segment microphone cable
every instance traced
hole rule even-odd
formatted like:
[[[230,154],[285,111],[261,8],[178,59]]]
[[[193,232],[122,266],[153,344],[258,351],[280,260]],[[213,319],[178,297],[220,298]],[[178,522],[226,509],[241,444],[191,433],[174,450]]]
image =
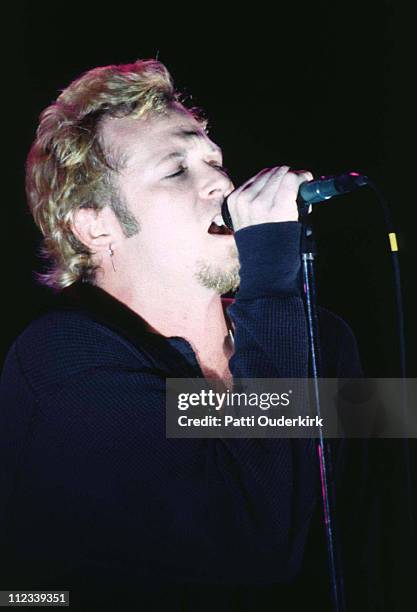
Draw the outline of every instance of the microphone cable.
[[[388,203],[383,193],[373,181],[368,178],[368,186],[375,194],[382,208],[387,234],[391,256],[393,271],[395,302],[396,307],[399,345],[400,375],[402,382],[402,410],[404,422],[404,434],[406,434],[408,406],[408,397],[406,379],[406,353],[405,330],[404,308],[401,287],[401,280],[398,243]],[[415,536],[415,524],[412,509],[412,485],[411,462],[409,443],[407,435],[404,435],[403,444],[405,475],[406,496],[408,499],[408,518],[413,539]]]

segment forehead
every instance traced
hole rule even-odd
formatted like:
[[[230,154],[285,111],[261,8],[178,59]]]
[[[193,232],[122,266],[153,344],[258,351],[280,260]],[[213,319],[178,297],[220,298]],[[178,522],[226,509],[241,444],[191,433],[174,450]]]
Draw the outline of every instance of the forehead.
[[[198,144],[213,153],[221,153],[220,149],[207,135],[202,126],[191,114],[185,111],[174,111],[163,115],[153,114],[143,118],[135,118],[131,117],[117,118],[107,120],[102,127],[102,135],[106,148],[116,151],[128,160],[132,158],[139,159],[144,162],[158,161],[158,157],[177,149],[187,149]]]

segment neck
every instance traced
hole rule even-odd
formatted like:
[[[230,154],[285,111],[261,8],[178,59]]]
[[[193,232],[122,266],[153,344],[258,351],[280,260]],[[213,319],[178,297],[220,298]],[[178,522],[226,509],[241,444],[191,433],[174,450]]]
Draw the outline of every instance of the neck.
[[[130,286],[119,287],[106,283],[104,279],[100,286],[143,318],[152,331],[167,337],[178,336],[187,340],[192,346],[203,371],[207,376],[224,377],[232,351],[229,341],[227,323],[224,315],[221,297],[213,291],[190,282],[189,286],[180,287],[167,282],[147,283],[145,279],[141,280],[140,288],[134,285]]]

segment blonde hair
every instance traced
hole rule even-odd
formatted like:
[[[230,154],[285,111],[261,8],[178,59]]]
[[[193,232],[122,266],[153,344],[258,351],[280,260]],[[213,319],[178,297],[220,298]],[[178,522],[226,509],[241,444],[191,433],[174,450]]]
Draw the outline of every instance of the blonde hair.
[[[157,60],[137,60],[131,64],[105,66],[92,69],[70,84],[60,95],[55,102],[42,112],[34,143],[31,148],[26,165],[26,190],[28,203],[35,221],[44,236],[42,252],[44,257],[52,261],[52,265],[46,274],[39,274],[40,281],[59,290],[81,279],[93,283],[97,267],[93,261],[93,253],[74,236],[71,227],[74,210],[85,207],[101,210],[107,205],[112,207],[127,237],[139,232],[138,222],[127,207],[114,185],[113,177],[123,163],[122,158],[104,149],[100,133],[101,122],[106,118],[132,116],[139,118],[150,112],[163,113],[182,103],[179,93],[175,91],[171,77],[166,67]],[[197,108],[188,109],[200,122],[205,123]]]

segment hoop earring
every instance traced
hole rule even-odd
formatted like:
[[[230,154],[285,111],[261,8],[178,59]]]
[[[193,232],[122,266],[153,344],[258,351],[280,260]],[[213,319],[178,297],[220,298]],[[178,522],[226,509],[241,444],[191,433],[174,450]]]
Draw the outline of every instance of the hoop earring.
[[[114,272],[116,272],[116,271],[113,258],[114,252],[112,249],[110,244],[109,243],[108,249],[108,253],[110,257],[112,265]]]

